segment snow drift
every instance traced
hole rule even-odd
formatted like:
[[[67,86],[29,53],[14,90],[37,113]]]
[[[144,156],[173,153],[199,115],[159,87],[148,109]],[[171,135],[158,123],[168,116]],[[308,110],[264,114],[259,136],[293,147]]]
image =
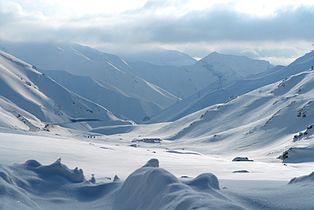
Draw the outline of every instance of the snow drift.
[[[186,182],[181,181],[167,171],[159,168],[159,163],[157,159],[152,159],[141,168],[132,173],[125,181],[117,193],[117,195],[114,200],[113,207],[114,210],[126,210],[131,209],[144,210],[148,209],[153,210],[167,209],[171,210],[206,209],[242,209],[242,208],[233,203],[222,194],[219,190],[219,185],[217,177],[214,175],[209,173],[200,175],[194,179]]]
[[[35,160],[29,160],[22,164],[0,165],[0,209],[23,210],[77,209],[116,210],[161,210],[186,210],[197,209],[201,210],[212,209],[313,209],[313,201],[307,197],[313,190],[313,174],[292,179],[289,184],[275,184],[275,186],[262,188],[258,190],[254,189],[247,191],[237,187],[233,190],[221,189],[220,184],[216,176],[210,173],[204,173],[194,178],[183,178],[179,179],[167,171],[159,167],[158,159],[150,159],[145,165],[129,175],[125,181],[121,181],[116,177],[98,183],[93,174],[88,180],[84,175],[83,170],[78,168],[70,169],[59,160],[49,165],[43,165]]]
[[[174,176],[165,170],[159,168],[159,163],[157,159],[153,159],[130,175],[124,182],[115,181],[97,184],[93,176],[89,181],[85,178],[82,170],[77,168],[72,170],[63,165],[60,159],[50,165],[42,165],[38,162],[34,160],[27,161],[23,164],[17,164],[10,166],[0,166],[0,209],[53,209],[57,208],[68,209],[72,209],[74,205],[78,209],[84,209],[94,207],[94,209],[112,209],[116,210],[131,209],[144,210],[176,209],[180,210],[195,209],[206,209],[210,208],[219,209],[243,209],[235,204],[220,192],[219,185],[217,177],[212,174],[203,174],[189,181],[184,182],[179,180]]]

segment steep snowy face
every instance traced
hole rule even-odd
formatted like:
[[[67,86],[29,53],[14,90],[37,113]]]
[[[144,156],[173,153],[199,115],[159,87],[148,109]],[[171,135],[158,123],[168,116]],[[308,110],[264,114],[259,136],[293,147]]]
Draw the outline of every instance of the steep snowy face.
[[[128,124],[129,122],[120,120],[103,107],[86,100],[70,92],[60,85],[35,69],[35,67],[16,58],[4,52],[0,51],[0,103],[0,112],[5,118],[1,120],[0,124],[6,127],[16,127],[18,128],[36,130],[48,124],[54,124],[69,127],[89,129],[96,126],[105,125]],[[8,122],[12,122],[13,124],[9,125]],[[16,121],[20,121],[19,123],[15,124]],[[21,122],[24,124],[22,127]]]
[[[135,75],[130,70],[131,68],[127,62],[114,55],[104,53],[94,49],[76,44],[72,44],[36,43],[17,44],[11,43],[1,43],[0,46],[8,52],[21,58],[35,65],[40,69],[47,70],[62,70],[77,75],[90,77],[108,88],[127,96],[137,99],[141,102],[150,102],[159,107],[164,108],[172,104],[178,100],[178,98],[172,94],[153,84]]]
[[[167,129],[171,128],[177,132],[170,139],[178,139],[187,138],[198,139],[203,142],[212,142],[229,141],[228,147],[233,149],[238,148],[254,149],[269,145],[280,141],[284,137],[290,136],[289,140],[289,144],[293,142],[293,136],[298,132],[310,125],[314,124],[314,71],[305,71],[289,78],[260,88],[220,104],[213,105],[185,117],[170,124]]]

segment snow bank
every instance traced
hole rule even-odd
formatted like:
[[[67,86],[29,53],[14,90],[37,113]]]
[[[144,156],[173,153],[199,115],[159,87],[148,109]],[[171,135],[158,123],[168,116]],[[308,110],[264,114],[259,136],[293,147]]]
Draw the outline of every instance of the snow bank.
[[[314,182],[314,172],[311,173],[311,174],[299,177],[296,177],[290,180],[289,184],[302,183],[310,182]]]
[[[280,184],[280,188],[260,189],[262,191],[245,191],[238,188],[234,191],[226,189],[221,190],[219,184],[218,178],[214,175],[210,173],[205,173],[200,175],[193,179],[188,178],[182,179],[178,179],[166,170],[159,168],[159,161],[156,159],[149,160],[145,165],[134,172],[122,183],[116,175],[113,182],[108,180],[102,183],[96,183],[96,179],[93,175],[90,180],[86,179],[81,168],[70,169],[62,163],[60,159],[49,165],[43,165],[34,160],[27,161],[23,164],[17,164],[9,166],[0,165],[0,209],[21,210],[41,210],[69,209],[84,210],[88,209],[101,210],[149,210],[185,210],[196,209],[200,210],[211,209],[313,209],[313,203],[306,195],[313,190],[313,185],[308,185],[309,182],[313,183],[314,179],[314,173],[307,176],[292,179],[289,184],[300,183],[307,183],[299,185],[284,185]],[[300,197],[294,195],[302,193]]]
[[[153,210],[167,209],[171,210],[175,209],[179,210],[192,209],[242,209],[242,208],[234,204],[219,191],[219,183],[217,177],[212,174],[202,174],[197,177],[196,178],[186,182],[182,182],[166,170],[159,168],[159,163],[157,159],[152,159],[141,168],[137,170],[128,177],[117,193],[113,203],[113,210],[127,210],[131,209],[144,210],[148,209]]]
[[[16,164],[12,166],[6,166],[0,165],[0,209],[20,210],[49,209],[73,209],[72,206],[74,202],[90,202],[106,195],[114,190],[118,184],[118,182],[95,184],[95,179],[93,175],[90,181],[85,179],[82,169],[76,168],[72,170],[61,163],[61,159],[58,159],[57,161],[49,165],[42,165],[35,160],[29,160],[22,164]],[[88,209],[86,206],[81,209]]]
[[[85,178],[82,170],[77,168],[71,170],[59,160],[49,165],[42,165],[38,162],[34,160],[27,161],[23,164],[17,164],[10,166],[6,166],[0,165],[0,209],[8,209],[12,210],[23,209],[74,209],[112,209],[116,210],[133,209],[135,210],[174,209],[182,210],[187,209],[242,209],[234,204],[221,193],[219,189],[219,183],[217,177],[211,173],[202,174],[194,179],[183,182],[177,179],[174,175],[163,169],[159,168],[159,161],[156,159],[149,160],[144,166],[133,173],[122,183],[116,178],[113,182],[97,184],[93,175],[90,181]]]
[[[283,160],[284,163],[296,163],[309,162],[313,162],[314,160],[313,151],[314,153],[314,145],[310,145],[312,146],[298,147],[292,147],[282,153],[278,158]]]

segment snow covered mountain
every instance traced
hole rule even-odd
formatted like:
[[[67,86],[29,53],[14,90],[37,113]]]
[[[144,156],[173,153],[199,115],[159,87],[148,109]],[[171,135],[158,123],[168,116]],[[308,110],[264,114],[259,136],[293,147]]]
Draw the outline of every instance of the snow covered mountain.
[[[88,47],[76,44],[52,43],[12,43],[2,42],[0,45],[2,49],[26,61],[35,65],[38,69],[49,70],[61,70],[66,71],[72,74],[83,76],[89,76],[104,86],[114,91],[118,91],[123,95],[137,99],[145,103],[151,103],[160,108],[165,108],[177,101],[179,99],[172,94],[153,84],[135,75],[130,71],[131,67],[125,61],[114,55],[104,53]]]
[[[132,72],[150,82],[157,85],[162,88],[181,98],[186,98],[194,94],[199,96],[203,89],[207,88],[212,90],[220,89],[238,80],[265,74],[271,71],[273,67],[268,61],[256,60],[241,56],[219,54],[215,52],[210,54],[206,57],[190,65],[179,66],[161,65],[156,65],[146,62],[130,62]]]
[[[126,96],[126,99],[131,98],[138,100],[137,104],[143,104],[146,110],[158,110],[165,109],[177,102],[194,94],[199,95],[206,87],[212,91],[227,86],[238,80],[269,72],[272,66],[268,62],[251,59],[241,56],[236,56],[213,53],[199,61],[183,58],[192,62],[182,62],[190,65],[178,65],[167,62],[142,62],[146,61],[144,56],[142,61],[132,62],[128,63],[116,56],[104,53],[94,49],[76,44],[32,43],[10,43],[2,42],[0,46],[7,51],[32,63],[42,70],[63,70],[75,75],[90,77],[109,90],[122,95]],[[186,57],[177,52],[169,51],[166,53],[161,53],[161,57],[171,58],[175,61],[182,57]],[[145,115],[139,114],[141,117],[127,118],[139,122],[140,118],[144,119]],[[146,115],[150,116],[154,112],[148,111]],[[123,113],[116,113],[120,116],[128,116]],[[174,56],[163,56],[170,54]],[[109,100],[114,101],[114,98]]]
[[[165,110],[158,115],[152,118],[154,122],[165,121],[172,121],[180,118],[204,108],[211,105],[224,102],[233,99],[233,98],[266,85],[270,84],[289,77],[310,68],[313,65],[314,53],[313,51],[297,59],[289,65],[285,67],[274,67],[272,71],[264,74],[260,74],[255,78],[242,79],[235,81],[228,85],[222,88],[216,89],[213,87],[208,87],[202,90],[198,93],[181,101]]]
[[[31,130],[48,129],[48,126],[56,125],[78,129],[88,130],[98,126],[131,124],[130,122],[119,119],[103,107],[85,99],[69,91],[45,75],[37,71],[35,67],[0,50],[0,115],[1,113],[0,124],[1,127],[14,128],[26,130]]]
[[[313,132],[311,132],[314,122],[314,71],[304,71],[288,78],[257,89],[228,101],[224,103],[213,105],[196,112],[163,127],[160,131],[173,131],[168,138],[174,140],[182,140],[186,139],[185,143],[193,141],[201,144],[198,149],[205,148],[202,150],[214,150],[222,152],[235,151],[244,151],[261,150],[265,154],[271,153],[275,155],[278,155],[285,150],[295,146],[305,137],[313,138]],[[314,142],[308,139],[308,144],[313,146]]]
[[[101,105],[111,111],[115,115],[123,119],[127,119],[132,120],[136,122],[142,122],[145,118],[149,119],[149,117],[157,113],[161,110],[159,107],[152,103],[141,101],[134,98],[123,95],[122,93],[109,88],[105,86],[93,79],[89,77],[85,76],[80,76],[74,75],[64,71],[44,71],[46,75],[51,77],[60,84],[79,95],[96,103]]]

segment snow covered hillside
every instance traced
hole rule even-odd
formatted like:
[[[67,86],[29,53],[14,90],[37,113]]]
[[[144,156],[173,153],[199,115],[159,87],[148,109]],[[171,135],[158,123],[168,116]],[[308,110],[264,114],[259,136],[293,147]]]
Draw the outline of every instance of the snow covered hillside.
[[[130,124],[130,122],[121,120],[116,117],[103,107],[92,102],[84,99],[77,95],[69,91],[48,77],[36,70],[34,66],[24,62],[6,53],[0,51],[0,111],[1,115],[0,124],[3,127],[7,127],[28,130],[48,129],[48,126],[57,125],[61,126],[87,130],[102,125],[117,125]]]
[[[157,113],[161,110],[158,106],[152,103],[138,100],[134,98],[123,95],[122,93],[109,88],[89,77],[85,76],[80,76],[74,75],[64,71],[44,71],[46,75],[51,77],[60,84],[79,95],[96,103],[101,105],[111,111],[115,115],[123,119],[127,119],[132,120],[139,123],[153,115]]]
[[[179,99],[172,94],[153,84],[135,75],[130,71],[131,67],[125,61],[114,55],[104,53],[92,48],[76,44],[52,43],[13,43],[1,42],[0,47],[4,50],[36,66],[38,69],[49,70],[62,70],[76,75],[85,76],[89,76],[109,89],[116,92],[117,91],[126,96],[140,100],[140,102],[151,103],[161,108],[167,107],[177,101]]]
[[[153,117],[153,122],[170,121],[176,120],[206,107],[212,105],[219,103],[223,103],[236,97],[261,87],[278,81],[289,77],[293,75],[301,72],[311,68],[312,64],[313,65],[314,53],[313,51],[297,59],[289,65],[285,67],[276,67],[270,72],[265,74],[259,75],[255,78],[243,79],[236,81],[217,90],[212,86],[204,89],[198,93],[181,101],[174,105],[166,109],[158,115]]]
[[[265,155],[270,154],[274,156],[279,156],[283,151],[291,147],[297,146],[299,141],[295,141],[300,137],[293,137],[296,135],[311,137],[310,129],[314,122],[314,71],[305,71],[278,82],[262,87],[223,103],[210,106],[167,125],[159,130],[159,133],[168,132],[169,136],[163,138],[177,140],[186,145],[194,145],[196,141],[201,144],[196,150],[201,150],[204,152],[224,152],[240,150],[244,151],[261,150]],[[308,140],[309,144],[313,145],[312,141]],[[307,132],[304,131],[309,128]]]

